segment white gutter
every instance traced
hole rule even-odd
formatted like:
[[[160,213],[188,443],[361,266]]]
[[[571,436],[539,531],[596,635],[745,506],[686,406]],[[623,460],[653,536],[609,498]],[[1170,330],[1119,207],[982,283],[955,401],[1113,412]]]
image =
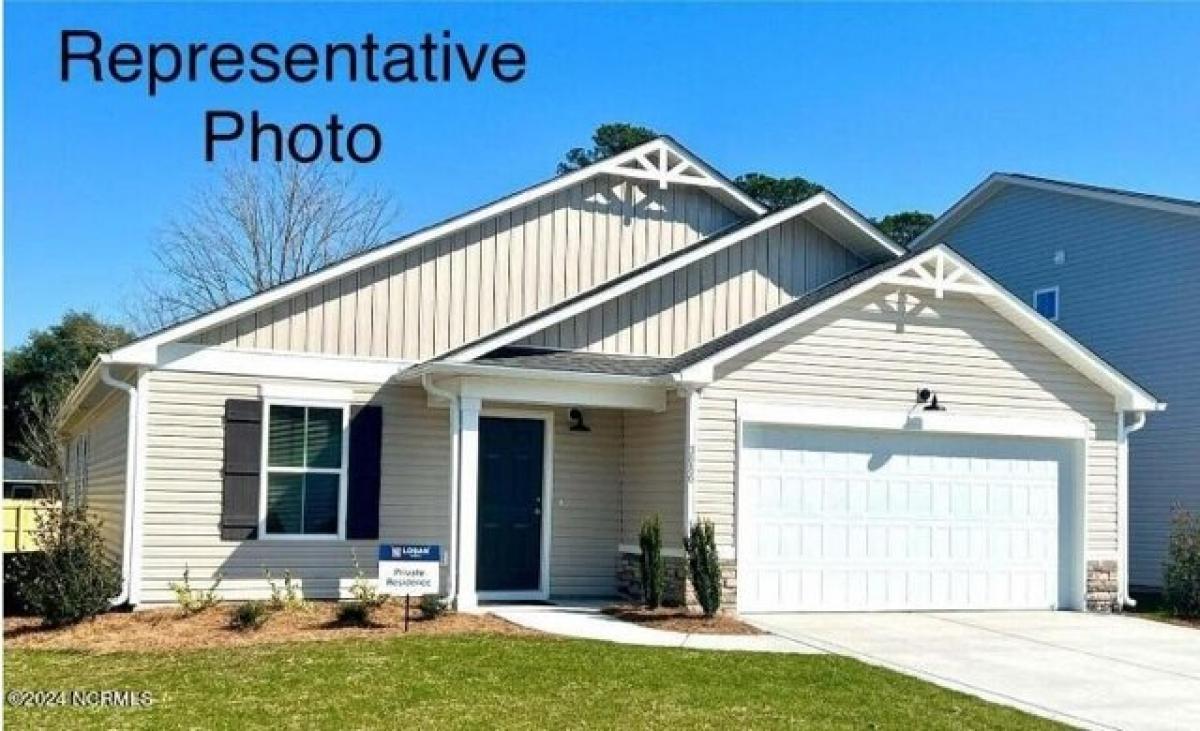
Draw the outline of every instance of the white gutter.
[[[1129,495],[1129,452],[1128,439],[1129,435],[1143,428],[1146,422],[1146,412],[1140,411],[1135,413],[1133,424],[1125,425],[1125,412],[1118,413],[1119,444],[1119,458],[1121,462],[1119,469],[1118,512],[1119,534],[1121,545],[1120,565],[1118,571],[1118,597],[1122,606],[1133,608],[1137,606],[1137,602],[1129,596],[1129,533],[1128,529]]]
[[[452,450],[449,502],[450,506],[450,554],[452,561],[447,579],[447,601],[452,603],[457,599],[458,571],[459,560],[458,551],[459,536],[458,523],[458,492],[460,451],[459,438],[459,425],[460,415],[458,398],[456,394],[436,386],[433,382],[430,374],[421,375],[421,384],[429,394],[448,400],[450,405],[450,431]]]
[[[138,430],[138,388],[113,377],[109,356],[101,356],[101,365],[99,375],[102,382],[108,386],[124,392],[128,399],[125,480],[122,585],[121,592],[111,602],[113,606],[118,606],[130,601],[133,578],[133,555],[136,477]]]

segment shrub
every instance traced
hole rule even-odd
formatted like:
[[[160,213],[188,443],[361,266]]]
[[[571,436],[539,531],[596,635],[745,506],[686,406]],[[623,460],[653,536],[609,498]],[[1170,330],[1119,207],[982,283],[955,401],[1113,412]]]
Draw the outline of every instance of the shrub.
[[[662,536],[661,519],[657,513],[643,521],[640,531],[639,542],[641,551],[640,564],[640,580],[643,601],[648,608],[655,609],[661,605],[663,596],[665,580],[665,569],[662,556]]]
[[[271,596],[269,601],[270,607],[273,611],[296,611],[306,609],[308,605],[301,596],[292,575],[289,569],[284,569],[282,587],[275,581],[269,568],[264,567],[264,576],[270,588]]]
[[[230,626],[235,629],[243,631],[260,629],[270,617],[270,608],[268,602],[258,601],[249,601],[237,605],[232,611],[230,617]]]
[[[430,620],[435,619],[445,613],[448,607],[447,603],[441,596],[433,594],[421,596],[419,606],[422,614],[422,618]]]
[[[368,579],[358,563],[356,552],[352,549],[352,554],[355,571],[355,578],[350,589],[351,600],[340,604],[337,610],[337,621],[343,624],[366,625],[370,624],[375,611],[386,602],[387,597],[378,593],[375,582]]]
[[[217,590],[223,578],[221,571],[214,574],[213,582],[207,590],[193,589],[190,583],[190,568],[186,563],[182,576],[182,582],[171,582],[169,587],[175,595],[176,601],[185,616],[194,614],[205,610],[217,604],[220,600]]]
[[[1186,617],[1200,617],[1200,517],[1178,506],[1173,512],[1171,530],[1165,567],[1164,586],[1164,598],[1167,609],[1176,615]]]
[[[711,521],[704,520],[693,523],[689,536],[685,538],[684,543],[690,576],[697,599],[706,617],[715,616],[721,604],[721,572],[715,540],[715,529]]]
[[[106,556],[100,531],[101,523],[81,507],[53,507],[44,514],[35,532],[35,540],[40,550],[13,566],[14,575],[7,578],[16,583],[16,590],[21,603],[46,624],[52,626],[74,623],[106,611],[121,589],[121,579],[119,567]]]

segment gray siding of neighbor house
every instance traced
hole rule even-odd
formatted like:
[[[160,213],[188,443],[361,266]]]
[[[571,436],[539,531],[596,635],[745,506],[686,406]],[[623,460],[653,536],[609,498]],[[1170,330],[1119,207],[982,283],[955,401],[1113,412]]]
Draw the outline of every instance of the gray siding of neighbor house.
[[[434,357],[732,225],[739,218],[702,188],[676,184],[663,191],[654,183],[638,183],[602,174],[443,237],[250,314],[209,329],[190,339],[193,343],[231,348],[303,352],[413,360]]]
[[[1131,585],[1161,586],[1171,507],[1177,503],[1200,510],[1200,298],[1200,218],[1017,186],[1002,188],[945,233],[941,238],[1030,304],[1035,289],[1060,286],[1060,326],[1167,404],[1167,411],[1150,415],[1145,428],[1130,437],[1130,495]],[[1055,264],[1055,252],[1062,250],[1066,262]]]
[[[816,226],[802,219],[793,219],[774,226],[746,240],[739,242],[526,338],[522,344],[584,351],[656,356],[675,356],[727,332],[865,264],[860,258]]]
[[[128,425],[127,396],[114,392],[83,421],[72,425],[66,436],[68,447],[76,437],[84,436],[88,442],[87,463],[71,463],[67,477],[68,494],[77,477],[87,475],[82,495],[88,511],[101,521],[100,529],[105,555],[119,567],[124,553],[124,526]]]

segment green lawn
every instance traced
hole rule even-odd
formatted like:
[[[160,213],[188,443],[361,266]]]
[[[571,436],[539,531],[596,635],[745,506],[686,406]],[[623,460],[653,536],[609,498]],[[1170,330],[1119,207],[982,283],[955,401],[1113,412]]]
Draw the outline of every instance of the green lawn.
[[[504,727],[697,728],[762,727],[876,729],[1050,728],[1051,722],[841,657],[704,652],[537,638],[462,635],[257,646],[250,648],[151,654],[94,655],[40,650],[7,650],[4,674],[6,689],[94,689],[151,690],[155,701],[149,709],[5,708],[7,728],[138,728],[171,729],[247,728]]]

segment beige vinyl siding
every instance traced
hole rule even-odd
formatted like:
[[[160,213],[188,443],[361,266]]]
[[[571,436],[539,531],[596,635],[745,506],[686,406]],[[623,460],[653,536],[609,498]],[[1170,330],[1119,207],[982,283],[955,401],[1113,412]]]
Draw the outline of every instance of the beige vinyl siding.
[[[227,347],[416,360],[435,356],[700,239],[736,222],[736,215],[701,188],[677,185],[661,191],[655,184],[634,182],[600,174],[567,189],[541,198],[258,311],[197,334],[192,342]]]
[[[522,344],[566,349],[670,357],[690,349],[762,315],[864,264],[858,257],[815,226],[800,218],[782,223],[625,294],[526,338]]]
[[[114,392],[84,421],[74,426],[68,436],[68,448],[75,437],[82,436],[88,441],[87,464],[73,464],[67,479],[68,486],[74,485],[77,469],[87,476],[83,496],[88,511],[101,521],[100,531],[104,542],[105,555],[120,567],[124,553],[124,535],[128,418],[128,396]]]
[[[623,423],[621,411],[588,409],[584,415],[591,432],[570,432],[566,410],[556,410],[554,421],[554,481],[551,512],[552,531],[550,577],[550,592],[556,596],[611,596],[615,593],[616,554],[621,518],[621,451]]]
[[[684,510],[685,488],[684,461],[686,416],[684,399],[669,395],[666,410],[658,413],[644,412],[625,412],[624,471],[621,511],[621,544],[637,546],[642,520],[657,513],[662,519],[664,547],[678,549],[684,532]]]
[[[788,403],[869,409],[908,407],[918,387],[933,388],[952,412],[982,416],[1081,419],[1087,423],[1086,550],[1089,559],[1112,558],[1117,550],[1116,416],[1112,397],[973,297],[951,294],[939,301],[930,293],[876,289],[837,307],[724,364],[700,401],[696,491],[698,514],[714,519],[723,550],[733,549],[737,435],[737,400],[781,405]]]
[[[225,575],[219,592],[227,599],[264,597],[268,590],[262,574],[265,566],[278,575],[286,568],[294,573],[308,597],[331,597],[354,576],[352,548],[368,578],[376,573],[376,541],[269,540],[223,541],[219,538],[222,488],[223,412],[226,398],[258,399],[258,386],[273,379],[167,372],[155,372],[150,376],[146,457],[142,600],[148,603],[172,601],[169,582],[178,581],[188,566],[193,584],[205,586],[216,571]],[[447,410],[427,408],[425,391],[410,387],[337,384],[353,387],[356,403],[376,402],[383,407],[383,433],[380,541],[448,543],[448,503],[450,451]]]

